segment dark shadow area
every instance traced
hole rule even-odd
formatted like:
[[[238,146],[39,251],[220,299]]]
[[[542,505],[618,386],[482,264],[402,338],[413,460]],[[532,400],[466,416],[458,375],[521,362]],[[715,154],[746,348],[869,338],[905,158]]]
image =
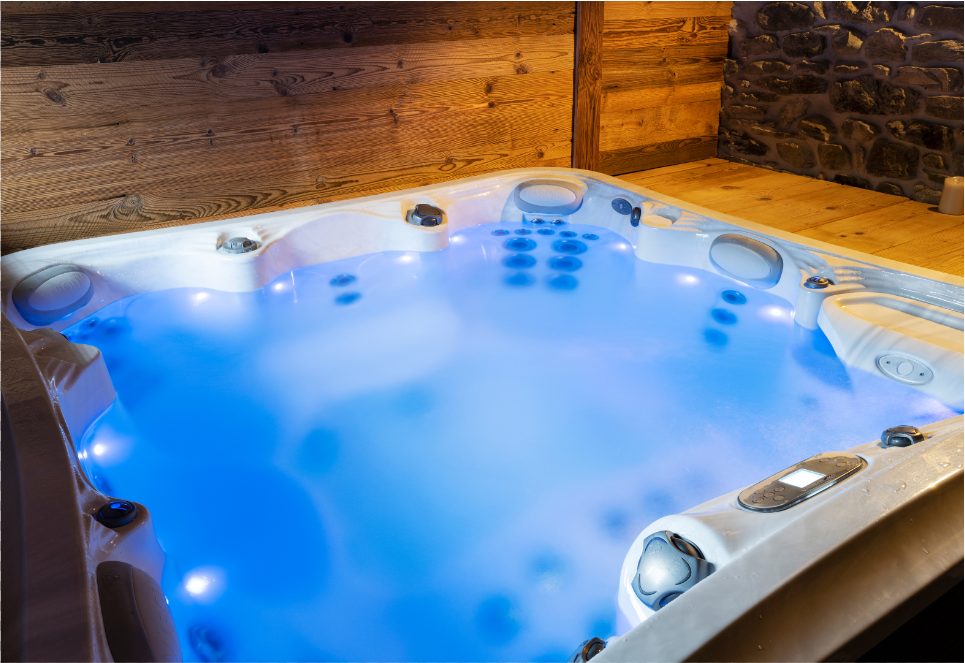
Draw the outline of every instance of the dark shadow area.
[[[958,662],[963,660],[962,626],[963,622],[963,584],[960,580],[956,585],[900,627],[857,660],[862,663]]]
[[[3,479],[0,483],[0,501],[3,505],[3,512],[0,521],[0,561],[0,579],[0,611],[4,615],[0,637],[0,660],[5,661],[21,660],[23,648],[22,637],[22,599],[24,590],[22,572],[23,552],[22,548],[23,526],[20,508],[20,479],[16,461],[11,427],[5,401],[0,400],[0,442],[2,446],[0,469]]]

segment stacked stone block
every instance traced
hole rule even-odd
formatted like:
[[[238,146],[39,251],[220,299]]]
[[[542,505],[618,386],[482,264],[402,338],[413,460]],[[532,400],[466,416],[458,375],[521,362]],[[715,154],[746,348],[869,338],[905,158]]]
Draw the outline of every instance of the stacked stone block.
[[[963,172],[963,4],[947,2],[791,2],[735,2],[723,92],[718,152],[721,157],[909,197],[924,202],[937,203],[944,178]]]

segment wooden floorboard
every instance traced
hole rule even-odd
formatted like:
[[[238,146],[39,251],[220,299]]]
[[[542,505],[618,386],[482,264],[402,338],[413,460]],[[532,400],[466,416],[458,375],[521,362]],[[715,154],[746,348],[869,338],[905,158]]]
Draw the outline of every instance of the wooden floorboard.
[[[934,206],[909,200],[905,198],[713,158],[627,174],[620,178],[664,194],[744,219],[851,249],[959,276],[963,275],[963,217],[939,214]]]

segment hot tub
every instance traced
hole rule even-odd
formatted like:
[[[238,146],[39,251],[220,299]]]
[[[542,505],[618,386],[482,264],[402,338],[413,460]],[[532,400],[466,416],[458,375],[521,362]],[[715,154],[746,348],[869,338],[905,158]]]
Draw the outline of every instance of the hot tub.
[[[600,660],[809,659],[858,653],[954,578],[962,562],[962,281],[732,219],[593,172],[529,168],[356,200],[190,226],[50,245],[4,257],[5,356],[18,357],[19,392],[3,372],[22,503],[43,499],[65,522],[61,535],[24,528],[24,602],[50,605],[50,588],[31,580],[66,567],[81,575],[68,600],[76,602],[73,658],[183,657],[187,660],[412,660],[558,661],[598,656]],[[19,637],[25,656],[48,651],[60,626],[38,609]]]

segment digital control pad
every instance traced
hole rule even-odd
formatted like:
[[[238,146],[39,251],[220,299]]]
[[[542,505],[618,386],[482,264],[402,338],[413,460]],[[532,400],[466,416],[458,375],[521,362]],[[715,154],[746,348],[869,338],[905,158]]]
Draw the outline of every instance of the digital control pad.
[[[863,459],[855,455],[846,453],[822,453],[807,459],[768,478],[742,491],[737,498],[741,506],[754,511],[769,512],[785,510],[835,485],[865,467],[866,463]]]

